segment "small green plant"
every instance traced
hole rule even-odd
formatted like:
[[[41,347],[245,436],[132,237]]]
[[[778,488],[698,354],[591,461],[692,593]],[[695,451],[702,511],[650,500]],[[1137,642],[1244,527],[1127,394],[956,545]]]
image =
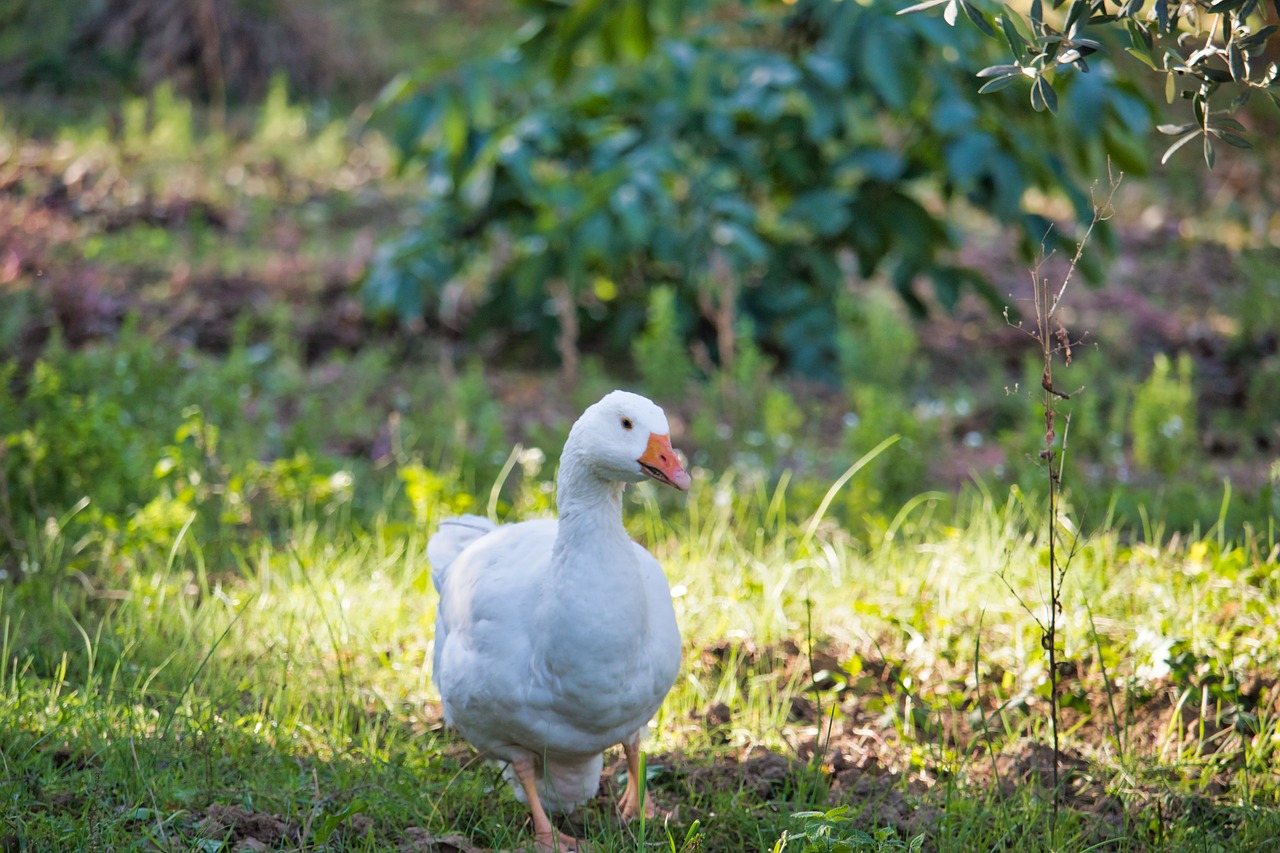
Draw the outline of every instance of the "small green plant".
[[[1187,352],[1180,354],[1175,365],[1163,352],[1154,357],[1152,373],[1135,394],[1130,424],[1135,462],[1147,470],[1169,477],[1177,473],[1197,447],[1196,398],[1193,383],[1193,364]]]
[[[1280,355],[1274,355],[1259,364],[1250,380],[1247,392],[1244,423],[1254,441],[1273,448],[1280,447],[1280,419],[1277,415],[1277,403],[1280,399]]]
[[[901,435],[901,444],[873,462],[869,474],[854,481],[842,498],[843,517],[850,519],[875,508],[900,506],[927,488],[927,471],[936,457],[947,406],[940,400],[924,400],[913,403],[907,393],[897,387],[874,384],[855,384],[848,389],[849,407],[843,418],[844,429],[839,448],[851,458],[856,458],[888,435]]]
[[[1245,290],[1239,297],[1233,313],[1240,320],[1239,345],[1243,348],[1256,348],[1265,347],[1267,337],[1275,335],[1280,328],[1280,253],[1273,248],[1242,252],[1238,259],[1239,270],[1245,278]]]
[[[679,394],[695,373],[687,342],[688,337],[681,318],[675,292],[670,285],[661,285],[650,290],[646,322],[643,332],[633,341],[632,358],[647,388],[652,392],[660,391],[665,394]]]
[[[909,841],[903,841],[892,828],[881,828],[869,833],[852,825],[847,806],[841,806],[827,811],[803,811],[792,814],[792,821],[800,825],[797,831],[785,830],[772,849],[773,853],[880,853],[884,851],[908,851],[915,853],[923,848],[925,837],[922,833]]]

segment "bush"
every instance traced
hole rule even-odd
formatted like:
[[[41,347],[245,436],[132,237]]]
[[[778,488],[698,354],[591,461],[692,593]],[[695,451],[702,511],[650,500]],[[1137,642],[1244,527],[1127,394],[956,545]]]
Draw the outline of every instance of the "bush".
[[[1094,75],[1062,91],[1062,103],[1084,118],[1073,131],[1021,109],[1013,92],[978,96],[972,75],[998,54],[985,35],[924,16],[897,17],[886,5],[823,1],[784,10],[776,4],[748,4],[733,23],[692,22],[628,51],[645,58],[629,64],[589,61],[577,72],[578,47],[538,38],[496,58],[477,60],[418,87],[406,80],[388,90],[384,103],[404,160],[427,167],[421,223],[381,250],[368,276],[364,293],[372,307],[410,319],[425,315],[473,338],[496,332],[539,344],[550,357],[557,318],[548,308],[548,285],[564,282],[575,296],[583,342],[624,354],[648,307],[649,282],[670,282],[682,316],[702,319],[694,332],[705,337],[732,325],[712,316],[714,282],[729,278],[736,286],[733,309],[750,318],[758,344],[798,372],[835,379],[838,319],[834,303],[851,278],[885,274],[913,310],[924,310],[923,280],[944,308],[970,290],[1001,306],[980,272],[955,263],[954,250],[963,237],[943,219],[951,210],[976,208],[1019,233],[1028,256],[1059,236],[1026,201],[1030,189],[1067,196],[1082,219],[1092,214],[1080,181],[1109,157],[1136,171],[1144,164],[1135,153],[1149,122],[1149,108],[1131,85],[1115,76]]]

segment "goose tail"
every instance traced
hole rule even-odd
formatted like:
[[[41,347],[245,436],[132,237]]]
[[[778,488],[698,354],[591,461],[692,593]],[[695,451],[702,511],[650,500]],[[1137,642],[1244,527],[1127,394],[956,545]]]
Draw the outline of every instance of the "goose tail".
[[[431,565],[432,581],[438,592],[442,589],[447,569],[467,547],[477,540],[495,529],[497,525],[486,517],[468,514],[444,520],[427,542],[427,556]]]

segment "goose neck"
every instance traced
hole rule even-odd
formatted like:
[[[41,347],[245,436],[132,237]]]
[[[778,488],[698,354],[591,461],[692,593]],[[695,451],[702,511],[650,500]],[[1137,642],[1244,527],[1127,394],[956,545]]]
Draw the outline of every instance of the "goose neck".
[[[572,447],[566,447],[558,477],[557,494],[559,529],[556,549],[563,550],[589,542],[614,544],[612,540],[627,541],[627,536],[622,521],[622,500],[623,484],[608,480],[591,471],[580,454],[576,453]]]

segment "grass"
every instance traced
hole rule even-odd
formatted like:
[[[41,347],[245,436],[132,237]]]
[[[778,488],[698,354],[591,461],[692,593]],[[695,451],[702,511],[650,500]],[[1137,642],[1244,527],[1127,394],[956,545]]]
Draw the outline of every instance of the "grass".
[[[72,545],[51,529],[22,581],[3,590],[0,821],[26,849],[101,848],[149,843],[162,849],[231,849],[251,824],[225,826],[209,816],[222,806],[278,820],[280,849],[387,849],[415,828],[437,837],[458,832],[480,847],[509,848],[525,842],[524,813],[493,775],[440,726],[428,677],[434,597],[423,552],[426,532],[392,501],[369,528],[298,505],[291,524],[218,553],[183,530],[172,542],[141,550],[110,572],[82,573],[67,566]],[[683,512],[644,486],[633,491],[629,524],[667,565],[686,642],[686,669],[656,720],[649,747],[659,803],[680,809],[665,827],[648,827],[649,837],[681,843],[696,818],[704,849],[771,849],[798,811],[828,808],[828,795],[864,808],[848,825],[865,831],[888,825],[924,836],[932,850],[996,848],[1046,825],[1045,806],[1029,776],[1003,794],[970,779],[992,760],[971,719],[980,708],[997,754],[1018,758],[1019,743],[1042,736],[1045,671],[1035,625],[1022,608],[1038,606],[1041,544],[1031,532],[1041,509],[1013,496],[971,495],[954,507],[927,500],[888,535],[861,538],[831,522],[790,521],[781,509],[788,495],[701,472]],[[1128,543],[1102,532],[1081,540],[1066,592],[1063,649],[1076,668],[1077,715],[1065,738],[1086,782],[1118,801],[1101,831],[1086,809],[1069,810],[1041,849],[1080,849],[1107,837],[1125,849],[1198,844],[1201,838],[1264,849],[1280,827],[1280,773],[1274,680],[1249,700],[1226,682],[1275,671],[1280,570],[1275,541],[1234,546],[1214,538]],[[875,795],[849,798],[831,761],[862,729],[885,742],[871,766]],[[574,825],[611,849],[630,849],[604,801],[590,804]],[[806,655],[811,641],[840,671],[815,682]],[[767,750],[796,760],[754,769],[747,759]],[[817,699],[824,710],[818,720],[798,718],[796,704]],[[814,762],[801,759],[825,724],[829,730]],[[421,508],[435,518],[450,509],[440,502]]]

